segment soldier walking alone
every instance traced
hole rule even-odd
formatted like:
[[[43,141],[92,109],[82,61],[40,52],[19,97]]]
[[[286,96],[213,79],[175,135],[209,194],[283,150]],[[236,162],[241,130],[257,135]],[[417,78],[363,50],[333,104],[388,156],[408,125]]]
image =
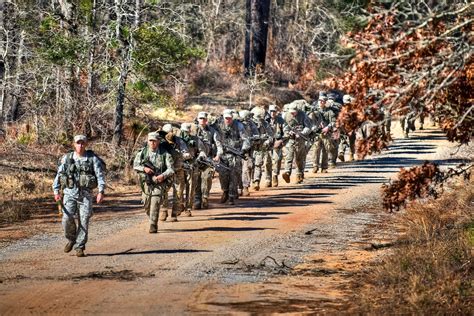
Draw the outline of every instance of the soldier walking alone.
[[[61,158],[56,176],[53,183],[54,198],[56,202],[61,203],[62,213],[62,225],[68,242],[64,248],[64,252],[68,253],[75,247],[77,257],[85,257],[84,251],[88,237],[89,220],[92,215],[93,193],[93,189],[98,188],[99,192],[96,197],[96,202],[100,203],[104,200],[105,181],[103,161],[90,150],[86,150],[87,144],[87,138],[83,135],[76,135],[74,138],[74,151],[69,152]],[[79,219],[76,226],[75,215]],[[63,198],[61,195],[61,187],[63,191]]]

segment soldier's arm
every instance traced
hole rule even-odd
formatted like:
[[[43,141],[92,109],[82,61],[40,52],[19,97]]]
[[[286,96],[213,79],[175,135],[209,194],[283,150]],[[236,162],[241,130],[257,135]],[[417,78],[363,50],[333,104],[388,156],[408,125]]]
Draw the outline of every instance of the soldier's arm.
[[[165,179],[170,177],[174,175],[175,172],[174,167],[174,161],[171,155],[167,152],[163,155],[165,155],[165,160],[166,170],[161,174],[163,175]]]
[[[241,151],[246,151],[250,149],[251,145],[251,143],[248,135],[244,128],[243,124],[239,123],[238,126],[239,134],[242,141],[242,144]]]
[[[106,184],[105,181],[105,176],[103,168],[102,170],[102,165],[98,158],[94,156],[93,159],[93,164],[94,170],[97,180],[99,193],[104,193]]]
[[[214,128],[212,135],[213,139],[217,149],[217,156],[222,156],[224,151],[223,148],[221,138],[221,134],[215,129]]]
[[[133,167],[133,168],[135,171],[144,173],[144,167],[141,160],[142,151],[139,151],[136,156],[134,160]]]
[[[304,113],[303,123],[304,127],[302,131],[303,136],[304,135],[308,135],[311,131],[312,125],[313,125],[309,117]]]
[[[53,182],[52,188],[55,195],[59,195],[60,193],[61,186],[60,181],[60,174],[64,172],[65,171],[65,167],[66,155],[64,155],[61,159],[60,166],[59,164],[58,170],[56,174],[55,178]]]

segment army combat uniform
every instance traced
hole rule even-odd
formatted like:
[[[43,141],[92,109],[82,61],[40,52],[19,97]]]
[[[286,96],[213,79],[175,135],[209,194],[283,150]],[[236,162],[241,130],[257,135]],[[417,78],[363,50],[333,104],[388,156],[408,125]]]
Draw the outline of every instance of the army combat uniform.
[[[243,124],[235,120],[233,120],[231,124],[227,125],[223,122],[217,125],[218,131],[222,137],[224,153],[221,159],[226,166],[230,168],[230,170],[224,170],[218,174],[223,193],[221,199],[222,204],[227,201],[231,204],[234,204],[239,180],[239,177],[242,177],[242,172],[240,168],[241,164],[241,158],[238,156],[230,152],[229,148],[242,152],[247,152],[250,148],[249,140],[245,130]]]
[[[105,179],[102,161],[91,151],[86,151],[85,156],[81,157],[75,152],[71,152],[65,155],[61,158],[57,173],[53,183],[53,190],[55,195],[60,194],[61,187],[63,189],[62,216],[62,224],[66,237],[73,246],[75,242],[75,250],[81,249],[84,251],[88,237],[89,220],[92,215],[93,193],[93,189],[98,187],[99,193],[104,193],[105,187]],[[78,225],[76,225],[75,216],[78,218]]]
[[[260,183],[262,175],[262,169],[264,165],[271,164],[271,148],[273,144],[273,131],[268,122],[264,120],[264,111],[262,108],[259,112],[258,108],[255,112],[253,120],[255,124],[258,131],[258,136],[253,143],[254,174],[253,175],[253,187],[256,191],[260,189]],[[267,178],[267,187],[271,186],[271,180]]]
[[[195,192],[194,206],[198,209],[201,208],[207,208],[209,196],[212,185],[212,180],[214,173],[214,169],[209,166],[201,165],[199,167],[199,172],[194,186]],[[204,126],[197,125],[196,136],[201,140],[204,145],[207,158],[212,158],[216,156],[223,157],[223,150],[220,136],[216,129],[208,125]]]
[[[302,183],[304,176],[304,165],[306,158],[306,145],[305,141],[311,131],[312,124],[309,118],[304,112],[297,109],[296,106],[290,106],[288,111],[284,117],[285,122],[284,129],[284,135],[288,140],[286,145],[285,164],[285,170],[282,176],[287,183],[290,181],[290,177],[292,170],[293,160],[296,164],[296,183]],[[295,116],[291,113],[296,113]]]
[[[157,226],[160,207],[172,184],[174,172],[174,162],[170,153],[160,144],[156,150],[157,151],[153,151],[147,146],[138,152],[134,160],[134,170],[138,172],[140,177],[140,183],[142,191],[142,200],[143,200],[146,213],[149,217],[150,226],[151,225]],[[156,175],[162,174],[165,180],[163,182],[159,183],[151,176],[145,174],[144,169],[145,162],[148,162],[152,164],[156,171]]]
[[[266,119],[273,131],[275,143],[273,148],[271,152],[272,159],[267,161],[265,165],[265,177],[267,181],[271,180],[272,186],[277,187],[278,185],[278,177],[280,173],[283,156],[283,149],[285,142],[283,138],[284,134],[283,129],[284,121],[281,115],[277,115],[274,119],[270,117]]]

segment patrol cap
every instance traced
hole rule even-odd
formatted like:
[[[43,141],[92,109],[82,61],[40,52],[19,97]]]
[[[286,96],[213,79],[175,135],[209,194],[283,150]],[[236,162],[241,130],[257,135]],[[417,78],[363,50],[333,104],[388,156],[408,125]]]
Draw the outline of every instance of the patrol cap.
[[[162,132],[163,131],[167,133],[172,132],[173,130],[173,129],[172,125],[168,123],[169,124],[165,124],[162,128]]]
[[[78,135],[74,136],[74,143],[78,143],[80,141],[87,142],[87,137],[84,135]]]
[[[223,112],[223,117],[226,118],[231,118],[233,117],[232,112],[233,111],[229,109],[225,109]]]
[[[208,115],[208,113],[206,112],[199,112],[197,117],[198,119],[205,118],[207,119]]]
[[[353,99],[350,95],[347,94],[343,96],[343,103],[346,104],[350,103],[354,100]]]
[[[276,112],[277,110],[277,108],[275,104],[271,104],[270,106],[269,104],[269,108],[268,111],[271,112]]]
[[[181,126],[181,131],[190,132],[191,130],[191,123],[182,123]]]
[[[147,139],[150,140],[154,140],[158,141],[160,138],[160,137],[159,133],[155,132],[150,132],[149,134],[148,132],[148,136]]]

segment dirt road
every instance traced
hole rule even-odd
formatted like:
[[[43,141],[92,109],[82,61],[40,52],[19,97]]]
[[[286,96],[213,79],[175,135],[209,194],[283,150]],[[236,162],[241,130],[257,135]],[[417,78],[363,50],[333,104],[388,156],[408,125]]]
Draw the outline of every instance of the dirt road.
[[[42,224],[37,235],[0,248],[0,314],[54,313],[59,314],[187,314],[258,313],[323,311],[327,308],[336,308],[343,301],[348,290],[344,285],[352,270],[360,268],[361,263],[377,254],[366,249],[368,244],[391,239],[390,232],[377,230],[377,225],[389,215],[368,210],[381,185],[400,168],[420,164],[427,159],[437,159],[442,165],[457,164],[457,160],[444,158],[453,146],[447,142],[438,130],[430,129],[416,132],[410,139],[397,139],[388,151],[363,161],[344,163],[326,174],[307,174],[303,185],[286,185],[251,193],[251,197],[241,198],[233,208],[217,204],[219,192],[213,189],[210,210],[195,211],[193,217],[182,218],[176,223],[159,223],[159,234],[147,234],[147,219],[140,209],[137,190],[122,197],[119,205],[102,207],[93,218],[85,259],[61,252],[66,240],[62,236],[58,217],[49,218],[50,223]],[[113,203],[115,198],[109,195],[109,203]],[[13,234],[16,228],[3,228],[8,229]],[[25,222],[23,229],[31,224]]]

